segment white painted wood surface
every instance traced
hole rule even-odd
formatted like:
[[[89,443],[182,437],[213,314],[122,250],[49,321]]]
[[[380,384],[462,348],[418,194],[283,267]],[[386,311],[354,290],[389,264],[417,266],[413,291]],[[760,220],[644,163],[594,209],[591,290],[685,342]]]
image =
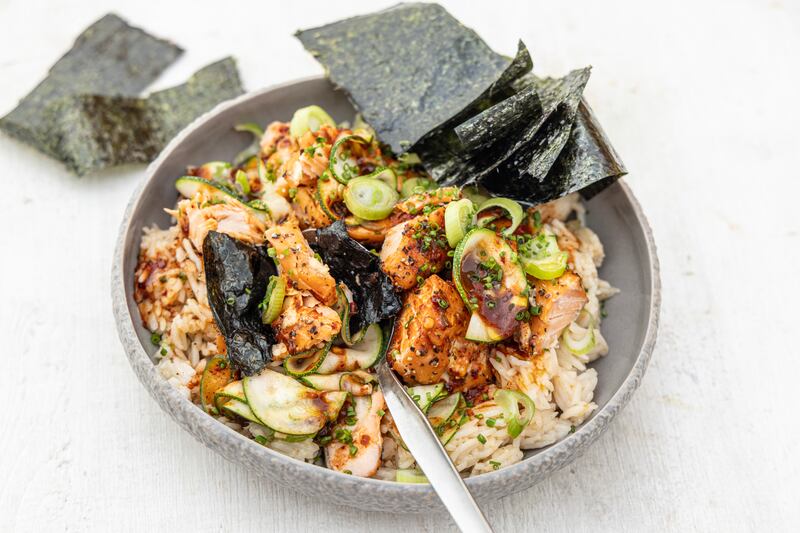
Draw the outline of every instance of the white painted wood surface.
[[[492,505],[487,513],[498,531],[800,531],[800,462],[798,310],[800,259],[797,68],[800,51],[800,6],[791,0],[696,2],[494,2],[448,2],[450,9],[500,51],[513,52],[518,36],[526,40],[540,73],[561,74],[576,66],[595,65],[587,91],[590,101],[630,169],[629,181],[655,229],[663,269],[664,301],[660,336],[653,363],[639,392],[603,438],[577,462],[536,487]],[[450,531],[453,524],[444,516],[396,516],[335,508],[252,476],[201,446],[169,420],[137,382],[116,339],[109,296],[110,261],[119,218],[143,171],[136,166],[78,180],[33,150],[0,134],[0,330],[4,370],[0,434],[0,531]],[[0,1],[0,114],[10,110],[89,23],[112,10],[155,34],[175,39],[188,53],[157,82],[158,89],[181,81],[198,67],[229,53],[237,57],[248,89],[321,72],[291,34],[296,28],[313,26],[392,2],[224,2]]]

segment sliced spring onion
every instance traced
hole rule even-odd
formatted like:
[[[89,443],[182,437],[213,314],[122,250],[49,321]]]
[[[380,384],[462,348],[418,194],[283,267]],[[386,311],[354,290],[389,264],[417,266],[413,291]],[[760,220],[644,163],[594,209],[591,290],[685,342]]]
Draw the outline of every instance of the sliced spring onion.
[[[221,161],[211,161],[202,165],[199,170],[201,176],[213,180],[218,180],[226,176],[227,172],[233,167],[230,163]]]
[[[273,182],[277,179],[274,172],[269,172],[266,165],[262,159],[258,157],[257,164],[257,170],[259,179],[262,183]]]
[[[297,110],[294,114],[290,123],[290,135],[294,137],[299,137],[309,131],[313,132],[318,130],[323,124],[336,125],[335,121],[332,118],[325,110],[320,107],[315,105],[311,105]]]
[[[329,169],[334,178],[345,185],[352,179],[358,176],[359,169],[357,163],[357,159],[351,155],[354,146],[366,146],[369,144],[367,140],[360,136],[356,135],[346,135],[339,138],[332,146],[329,161]]]
[[[560,277],[564,272],[566,268],[568,256],[567,252],[559,252],[559,253],[539,259],[528,259],[522,258],[522,262],[524,266],[526,273],[538,279],[545,280],[551,280]]]
[[[474,213],[474,205],[470,199],[466,198],[448,204],[445,211],[445,225],[446,235],[449,245],[454,249],[465,235],[470,224]]]
[[[396,172],[390,168],[386,167],[381,167],[365,177],[370,177],[384,182],[396,191],[398,182]]]
[[[258,154],[260,150],[260,141],[264,133],[262,128],[258,124],[252,123],[242,123],[244,124],[239,124],[234,127],[235,131],[250,133],[253,135],[253,140],[250,145],[243,150],[234,158],[233,162],[235,166],[240,166]]]
[[[345,204],[352,213],[360,218],[367,220],[380,220],[386,218],[391,212],[399,197],[397,192],[384,182],[370,177],[359,177],[350,180],[343,193]]]
[[[484,342],[494,342],[510,336],[518,325],[518,314],[528,309],[528,284],[526,275],[513,250],[504,238],[488,228],[472,228],[455,249],[453,259],[453,280],[460,295],[473,314],[467,329],[467,338]]]
[[[576,355],[584,355],[590,352],[596,346],[595,331],[594,326],[591,322],[586,329],[572,322],[562,335],[562,341],[569,351]]]
[[[524,218],[524,212],[520,204],[513,200],[505,198],[490,198],[480,205],[476,214],[478,226],[483,227],[501,217],[486,217],[480,218],[480,213],[489,209],[496,208],[500,208],[506,212],[511,223],[509,227],[504,228],[501,233],[507,236],[513,234]]]
[[[252,123],[244,123],[236,125],[234,129],[239,132],[248,132],[252,134],[255,138],[260,139],[264,134],[263,129],[258,124],[250,122]]]
[[[286,291],[286,282],[281,276],[271,276],[267,288],[264,298],[260,306],[262,309],[262,314],[261,318],[263,324],[270,324],[277,319],[281,311]]]
[[[425,475],[425,474],[418,470],[408,469],[400,469],[396,471],[396,482],[403,483],[425,484],[430,483]]]
[[[503,411],[503,415],[507,424],[506,428],[509,435],[513,438],[518,437],[524,429],[530,422],[535,412],[535,406],[532,400],[526,395],[518,391],[503,389],[495,391],[494,400]],[[524,414],[520,414],[519,403],[524,406]]]
[[[404,181],[401,190],[401,195],[403,198],[407,198],[415,194],[423,193],[436,188],[437,184],[434,180],[427,178],[411,178]]]
[[[238,170],[235,177],[236,182],[241,188],[244,195],[250,195],[250,187],[249,180],[247,175],[244,171]]]
[[[523,243],[519,248],[519,258],[527,274],[542,280],[551,280],[557,278],[563,274],[567,266],[568,254],[559,250],[556,236],[544,229],[532,239]]]

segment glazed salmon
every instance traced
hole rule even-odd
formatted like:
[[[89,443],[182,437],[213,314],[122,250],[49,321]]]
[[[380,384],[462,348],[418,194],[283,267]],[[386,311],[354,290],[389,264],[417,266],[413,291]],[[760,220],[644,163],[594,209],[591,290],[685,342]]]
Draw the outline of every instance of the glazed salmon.
[[[273,226],[266,234],[266,238],[276,251],[276,258],[280,264],[281,270],[298,289],[310,291],[323,305],[332,306],[336,301],[336,282],[329,272],[329,268],[319,260],[311,249],[299,228],[290,222],[285,224]]]
[[[401,314],[396,320],[395,331],[388,354],[389,362],[406,384],[428,384],[438,382],[447,370],[450,362],[450,349],[454,340],[463,336],[469,317],[469,313],[454,286],[437,275],[432,275],[417,289],[407,294]]]
[[[562,332],[571,322],[575,320],[588,299],[579,276],[569,270],[555,280],[547,281],[537,279],[533,281],[533,288],[536,304],[540,309],[539,315],[533,315],[529,322],[521,324],[518,334],[518,340],[520,345],[528,349],[530,354],[537,354],[553,346]]]
[[[449,353],[449,363],[447,371],[444,377],[447,387],[450,392],[471,390],[493,382],[494,377],[489,359],[493,345],[469,340],[462,338],[456,338],[452,343]]]
[[[285,344],[290,354],[295,354],[318,347],[332,339],[340,332],[342,324],[341,319],[337,312],[329,307],[323,305],[314,297],[309,294],[296,293],[287,296],[284,301],[281,313],[272,325],[275,331],[277,340]]]
[[[182,229],[197,250],[201,252],[206,235],[211,231],[215,231],[229,235],[235,239],[254,244],[263,243],[266,225],[260,220],[254,216],[245,208],[232,203],[208,204],[201,196],[190,200],[181,201],[178,206],[178,220]]]
[[[303,186],[298,187],[292,203],[293,212],[297,219],[301,229],[326,227],[334,222],[321,208],[315,197],[316,185],[312,187]]]
[[[389,230],[380,253],[383,271],[389,276],[396,287],[405,290],[411,289],[427,276],[437,273],[444,267],[449,249],[444,230],[444,207],[440,207],[427,215],[420,215]]]
[[[333,432],[334,439],[325,448],[326,461],[329,468],[342,472],[346,471],[350,474],[361,477],[371,477],[376,473],[381,463],[381,453],[383,445],[383,440],[380,429],[380,424],[385,408],[385,402],[382,392],[376,390],[370,397],[356,397],[354,401],[356,422],[353,426],[339,425]]]
[[[363,243],[379,247],[384,241],[392,228],[417,216],[424,213],[425,208],[436,207],[446,204],[460,197],[460,191],[456,188],[445,188],[434,191],[416,194],[397,204],[390,215],[384,219],[376,221],[368,221],[350,217],[346,220],[348,232],[351,237]]]

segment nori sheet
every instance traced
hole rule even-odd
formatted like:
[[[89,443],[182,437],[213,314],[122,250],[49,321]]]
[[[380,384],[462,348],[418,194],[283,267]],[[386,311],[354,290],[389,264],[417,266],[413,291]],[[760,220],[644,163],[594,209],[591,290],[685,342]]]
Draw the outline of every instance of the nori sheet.
[[[145,98],[126,97],[91,94],[74,96],[51,105],[46,112],[58,133],[59,141],[56,148],[58,156],[70,170],[80,175],[114,165],[151,162],[175,135],[198,116],[220,103],[243,93],[235,59],[228,57],[205,67],[196,73],[184,84],[154,93]]]
[[[155,37],[138,28],[131,26],[124,20],[113,14],[108,14],[94,23],[77,38],[72,48],[52,66],[46,78],[26,96],[20,102],[16,108],[0,120],[0,128],[9,134],[51,156],[57,157],[58,136],[52,133],[50,118],[44,111],[52,103],[68,96],[89,93],[111,95],[136,96],[159,76],[163,70],[177,59],[184,50],[172,43]]]
[[[517,54],[498,80],[488,87],[478,98],[441,126],[428,134],[412,147],[412,151],[421,157],[426,168],[433,178],[440,182],[449,176],[461,173],[468,168],[463,159],[465,151],[457,132],[458,126],[476,115],[482,114],[515,95],[514,84],[522,77],[529,73],[532,67],[532,61],[525,44],[519,41]],[[479,151],[474,148],[473,153]]]
[[[573,192],[579,191],[584,198],[589,199],[627,173],[625,166],[604,132],[588,104],[583,99],[578,109],[578,114],[571,131],[570,137],[556,162],[543,182],[552,185],[551,190],[559,196]]]
[[[419,155],[427,171],[442,185],[481,184],[492,192],[528,203],[540,203],[579,189],[588,198],[627,172],[582,97],[591,68],[577,69],[563,78],[541,79],[531,75],[532,61],[522,42],[515,59],[501,59],[474,32],[461,24],[436,4],[403,4],[383,11],[296,33],[301,42],[326,68],[329,78],[347,93],[356,108],[395,152],[412,151]]]
[[[346,91],[355,107],[376,131],[381,140],[390,146],[395,153],[402,153],[447,124],[457,123],[492,103],[482,101],[531,68],[530,58],[523,46],[514,60],[493,52],[476,33],[462,24],[438,4],[399,4],[377,13],[347,19],[317,28],[298,31],[296,35],[308,51],[324,66],[331,81]]]
[[[203,262],[208,294],[208,301],[217,326],[225,338],[228,358],[236,369],[248,376],[258,373],[272,358],[271,346],[275,343],[272,329],[262,323],[259,306],[265,295],[270,275],[277,275],[277,269],[265,246],[255,246],[238,240],[226,234],[210,230],[203,243]]]
[[[565,78],[541,79],[528,75],[516,82],[517,94],[499,103],[456,128],[456,132],[468,133],[469,148],[461,146],[461,150],[443,157],[428,153],[420,154],[427,169],[436,180],[447,185],[462,185],[479,182],[495,193],[502,188],[505,194],[521,196],[521,192],[511,192],[517,190],[525,191],[527,178],[518,183],[523,171],[542,177],[560,152],[570,133],[572,119],[589,75],[589,68],[572,71]],[[524,111],[521,117],[514,114]],[[525,198],[518,198],[524,201],[532,201]]]
[[[345,283],[352,293],[357,311],[351,315],[350,327],[353,332],[359,331],[370,324],[393,318],[401,311],[402,303],[391,281],[381,268],[380,258],[368,250],[360,243],[349,236],[344,223],[340,220],[325,228],[316,230],[314,237],[308,240],[314,250],[320,254],[324,263],[329,266],[331,273],[337,281]]]
[[[519,92],[464,122],[455,128],[455,132],[461,142],[461,146],[464,151],[475,151],[490,147],[506,138],[523,129],[540,118],[544,111],[535,85],[531,85]]]

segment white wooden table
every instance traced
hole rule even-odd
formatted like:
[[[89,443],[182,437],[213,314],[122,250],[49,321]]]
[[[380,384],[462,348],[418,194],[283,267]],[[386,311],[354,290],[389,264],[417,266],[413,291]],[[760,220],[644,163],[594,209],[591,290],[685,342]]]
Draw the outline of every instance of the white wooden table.
[[[534,488],[494,504],[487,513],[498,531],[767,531],[800,529],[800,376],[799,307],[800,243],[797,68],[800,51],[800,8],[790,0],[719,2],[493,2],[474,7],[448,1],[450,10],[498,50],[512,53],[518,37],[528,43],[540,73],[561,74],[574,67],[594,64],[588,98],[630,169],[629,181],[654,226],[663,270],[664,302],[657,352],[641,389],[605,436],[574,464]],[[446,516],[400,516],[339,509],[257,478],[202,447],[164,415],[134,377],[116,337],[109,295],[110,263],[118,222],[143,169],[130,167],[78,180],[32,149],[0,135],[0,326],[4,405],[0,411],[0,531],[450,531],[454,527]],[[0,114],[9,111],[38,81],[84,27],[111,9],[154,34],[174,39],[188,51],[157,83],[157,89],[178,83],[198,67],[229,53],[237,57],[247,87],[252,89],[322,71],[291,35],[296,29],[375,9],[380,2],[220,2],[24,1],[0,0]]]

